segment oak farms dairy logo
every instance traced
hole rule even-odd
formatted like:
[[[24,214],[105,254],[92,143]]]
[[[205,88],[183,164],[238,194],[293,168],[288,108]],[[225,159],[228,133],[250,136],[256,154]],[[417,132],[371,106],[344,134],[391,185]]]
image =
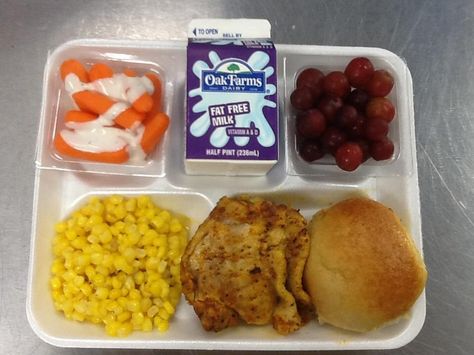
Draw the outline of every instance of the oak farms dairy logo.
[[[206,70],[201,71],[202,76],[201,80],[203,92],[231,92],[254,93],[265,93],[265,73],[262,71],[255,71],[246,63],[238,59],[229,59],[219,63],[214,69]]]

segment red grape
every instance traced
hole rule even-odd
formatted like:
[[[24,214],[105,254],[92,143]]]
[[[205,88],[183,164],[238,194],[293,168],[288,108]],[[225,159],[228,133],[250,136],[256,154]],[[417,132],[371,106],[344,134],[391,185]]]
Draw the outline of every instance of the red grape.
[[[350,84],[354,87],[359,88],[363,88],[368,82],[371,78],[374,72],[374,68],[371,62],[368,58],[363,57],[359,57],[351,60],[347,66],[344,72]]]
[[[369,96],[366,91],[365,91],[361,89],[354,89],[349,95],[347,99],[347,102],[352,105],[357,109],[362,112],[365,112],[366,106],[369,100]]]
[[[334,154],[339,146],[346,141],[346,134],[342,131],[335,127],[328,127],[321,137],[321,143],[324,150],[329,153]]]
[[[319,98],[322,93],[323,89],[323,84],[324,74],[317,69],[313,68],[309,68],[304,70],[298,75],[296,83],[296,87],[299,88],[305,87],[309,88],[312,93],[314,100]]]
[[[342,129],[347,129],[353,126],[355,123],[357,119],[358,113],[356,109],[353,106],[349,105],[344,105],[338,113],[337,112],[336,121],[337,125]]]
[[[344,97],[348,95],[350,91],[350,86],[348,81],[346,77],[343,72],[337,71],[333,71],[327,75],[324,79],[323,84],[323,89],[326,94],[338,97]]]
[[[389,127],[387,122],[383,120],[375,119],[371,119],[366,122],[365,129],[365,137],[370,140],[375,141],[382,140],[388,133]]]
[[[339,147],[336,152],[335,156],[336,160],[336,164],[342,169],[346,171],[353,171],[359,167],[363,160],[363,152],[359,144],[351,142],[346,142]]]
[[[329,123],[334,118],[337,112],[343,105],[343,101],[340,97],[330,96],[324,96],[320,101],[318,105],[318,109],[323,113]]]
[[[304,87],[302,88],[298,88],[294,90],[290,97],[290,100],[293,107],[299,110],[305,110],[310,109],[313,105],[314,100],[311,92],[308,88]]]
[[[323,133],[326,128],[326,119],[320,111],[316,109],[312,109],[306,112],[305,112],[298,116],[297,121],[297,131],[302,137],[309,138],[317,138]]]
[[[384,139],[374,142],[373,141],[370,145],[370,154],[372,158],[378,161],[382,160],[386,160],[391,158],[394,152],[394,145],[392,141],[388,138],[386,136]]]
[[[358,114],[356,119],[355,121],[350,127],[346,128],[346,131],[349,136],[353,138],[360,138],[364,136],[364,131],[366,119],[362,114]]]
[[[395,113],[395,108],[389,99],[381,97],[375,97],[368,102],[366,109],[366,116],[370,119],[378,119],[383,120],[389,123],[393,120]]]
[[[376,70],[367,84],[366,89],[369,95],[373,97],[383,97],[389,94],[394,85],[394,80],[390,73],[385,70]]]
[[[324,152],[322,150],[320,146],[316,141],[312,140],[308,140],[304,142],[303,142],[300,147],[299,152],[300,155],[305,161],[310,162],[317,160],[323,157],[324,156]]]
[[[366,140],[362,139],[359,139],[354,141],[354,143],[357,143],[361,148],[363,153],[363,157],[362,162],[364,162],[370,158],[369,144]]]

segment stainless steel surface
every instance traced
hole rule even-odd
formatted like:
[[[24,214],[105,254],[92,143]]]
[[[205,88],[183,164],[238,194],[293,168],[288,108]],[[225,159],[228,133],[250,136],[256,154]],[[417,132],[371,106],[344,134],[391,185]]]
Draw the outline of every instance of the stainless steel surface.
[[[413,76],[415,97],[415,110],[425,259],[429,270],[429,280],[427,288],[427,316],[423,330],[413,342],[397,351],[408,354],[442,353],[461,354],[474,353],[474,173],[474,80],[473,54],[474,50],[474,3],[470,1],[276,1],[138,1],[92,1],[2,1],[0,5],[0,138],[1,154],[0,181],[2,186],[0,200],[0,354],[75,354],[79,353],[112,354],[115,350],[95,350],[57,349],[41,341],[29,327],[25,312],[25,302],[33,188],[35,142],[40,112],[43,69],[49,51],[69,39],[89,37],[93,38],[164,39],[184,38],[187,21],[197,17],[247,17],[268,18],[272,24],[275,43],[376,46],[388,49],[405,58]],[[199,352],[175,351],[182,354]],[[119,353],[136,353],[130,350]]]

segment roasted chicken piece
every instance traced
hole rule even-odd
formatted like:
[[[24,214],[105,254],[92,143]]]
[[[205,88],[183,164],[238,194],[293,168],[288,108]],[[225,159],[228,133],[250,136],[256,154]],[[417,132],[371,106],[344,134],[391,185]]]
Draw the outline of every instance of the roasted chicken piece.
[[[309,239],[306,222],[299,212],[284,205],[278,205],[260,198],[242,197],[235,198],[223,197],[199,228],[185,250],[181,263],[181,272],[182,290],[187,300],[193,307],[205,329],[217,331],[236,325],[242,320],[249,324],[259,325],[272,323],[274,328],[281,334],[287,334],[300,328],[312,310],[310,298],[302,286],[303,271],[309,251]]]

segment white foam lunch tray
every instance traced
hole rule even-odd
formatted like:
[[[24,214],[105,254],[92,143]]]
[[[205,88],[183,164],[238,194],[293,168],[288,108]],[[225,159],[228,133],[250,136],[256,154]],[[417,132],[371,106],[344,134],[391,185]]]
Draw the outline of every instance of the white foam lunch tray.
[[[411,74],[403,60],[391,52],[379,48],[277,45],[278,65],[278,86],[280,121],[280,158],[278,163],[266,176],[254,177],[190,176],[184,173],[184,138],[186,41],[136,41],[76,40],[60,46],[49,57],[45,70],[42,108],[38,138],[27,298],[27,315],[31,327],[40,338],[53,345],[63,347],[109,348],[189,349],[262,350],[321,350],[388,349],[401,347],[414,339],[421,329],[425,318],[426,304],[424,291],[408,315],[395,324],[364,334],[348,332],[312,321],[288,337],[277,334],[271,326],[237,326],[217,333],[204,331],[191,306],[182,298],[168,332],[136,332],[125,338],[108,337],[102,326],[68,320],[54,308],[49,288],[50,268],[53,260],[52,245],[55,224],[85,202],[90,196],[117,193],[125,195],[149,194],[162,207],[187,215],[191,218],[190,237],[221,196],[248,193],[257,195],[298,208],[307,219],[319,210],[347,197],[363,194],[371,197],[392,208],[411,232],[417,248],[422,252],[422,243]],[[171,119],[171,125],[156,155],[142,168],[79,164],[58,160],[51,149],[56,117],[64,108],[58,71],[61,62],[69,57],[84,61],[111,61],[117,65],[124,62],[153,65],[163,78],[165,96],[164,107]],[[397,107],[397,115],[391,126],[391,137],[397,146],[394,159],[385,163],[368,162],[354,173],[344,173],[331,164],[305,164],[298,158],[294,145],[293,116],[288,103],[297,72],[306,66],[314,66],[326,71],[343,69],[350,59],[357,56],[368,56],[376,67],[389,70],[395,76],[395,87],[390,97]]]

